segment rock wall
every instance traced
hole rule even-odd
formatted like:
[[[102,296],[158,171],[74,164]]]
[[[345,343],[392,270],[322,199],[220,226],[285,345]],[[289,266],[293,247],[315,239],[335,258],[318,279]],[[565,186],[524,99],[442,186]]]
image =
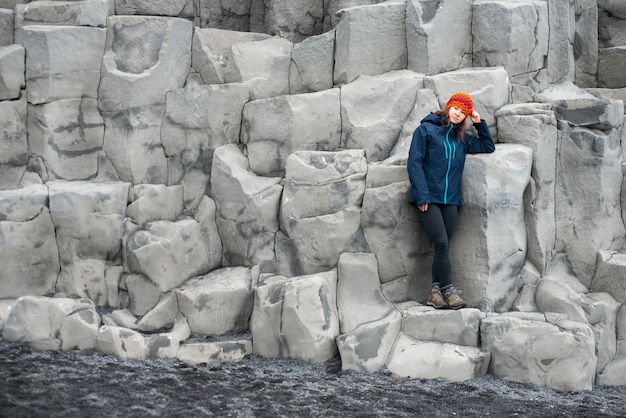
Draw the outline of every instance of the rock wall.
[[[596,385],[626,385],[626,263],[623,189],[626,10],[620,0],[429,1],[321,0],[173,0],[169,1],[119,0],[45,1],[0,0],[0,325],[4,339],[53,350],[96,350],[125,358],[174,357],[191,364],[236,360],[253,353],[269,357],[291,357],[315,364],[340,355],[343,369],[376,372],[386,367],[395,377],[438,378],[460,381],[486,374],[561,390],[587,390]],[[431,247],[408,200],[406,161],[412,133],[424,115],[442,106],[449,95],[459,89],[470,93],[497,140],[495,154],[468,156],[463,186],[464,201],[451,251],[455,281],[471,307],[458,311],[437,311],[423,305],[429,287]]]

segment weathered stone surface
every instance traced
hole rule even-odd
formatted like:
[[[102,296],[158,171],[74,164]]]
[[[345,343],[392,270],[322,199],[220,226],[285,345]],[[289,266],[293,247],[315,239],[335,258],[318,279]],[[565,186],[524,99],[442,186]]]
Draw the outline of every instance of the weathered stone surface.
[[[224,83],[240,82],[247,84],[250,89],[250,99],[255,100],[289,94],[289,74],[293,44],[286,39],[275,36],[264,40],[234,43],[231,47],[228,61],[224,70]]]
[[[491,361],[489,365],[489,372],[500,378],[541,386],[545,386],[564,391],[573,390],[591,390],[594,382],[597,361],[593,331],[590,326],[576,322],[564,320],[549,322],[548,318],[543,321],[505,315],[499,315],[483,319],[480,326],[482,348],[491,353]]]
[[[252,340],[248,339],[230,341],[220,341],[204,343],[185,343],[180,346],[176,355],[177,359],[188,365],[209,364],[217,362],[236,362],[253,353]]]
[[[115,13],[118,15],[142,15],[161,16],[184,17],[189,18],[194,17],[194,0],[163,0],[156,2],[149,0],[115,0]]]
[[[52,350],[89,350],[94,348],[100,320],[92,301],[87,299],[53,298],[42,296],[23,296],[16,300],[5,322],[2,336],[6,341],[25,343],[30,345],[37,349]]]
[[[20,95],[21,89],[25,87],[25,50],[23,46],[19,45],[11,45],[6,47],[0,46],[0,100],[7,100],[18,99]]]
[[[230,30],[218,29],[213,27],[207,28],[199,28],[194,28],[192,44],[192,68],[196,70],[201,77],[203,82],[208,85],[213,84],[221,84],[225,82],[224,75],[224,71],[230,58],[231,48],[235,43],[242,42],[260,41],[272,37],[269,34]]]
[[[208,335],[219,335],[231,332],[240,332],[247,329],[252,310],[253,284],[257,279],[253,276],[254,270],[244,267],[229,267],[215,270],[203,276],[195,277],[187,281],[178,289],[173,290],[177,297],[179,310],[186,318],[192,332],[196,332]]]
[[[512,104],[504,106],[496,112],[498,132],[498,142],[509,143],[515,143],[527,146],[533,151],[533,160],[530,183],[524,197],[525,218],[527,238],[527,260],[534,264],[541,274],[545,273],[548,264],[552,257],[552,253],[555,243],[555,204],[554,199],[556,175],[556,156],[558,136],[556,118],[554,112],[549,104]]]
[[[130,301],[128,308],[129,311],[138,316],[142,316],[155,307],[162,295],[162,293],[158,285],[151,281],[144,274],[125,274],[123,278],[126,290],[128,294]]]
[[[337,354],[335,339],[339,333],[339,322],[336,302],[337,270],[331,270],[323,273],[287,278],[280,276],[272,276],[259,283],[255,289],[254,298],[254,306],[250,322],[250,328],[254,345],[254,353],[266,357],[288,357],[302,360],[311,363],[319,363],[329,360]]]
[[[100,83],[100,73],[105,46],[106,36],[106,30],[101,28],[36,25],[16,28],[15,33],[15,42],[23,46],[26,51],[26,86],[29,104],[40,104],[62,99],[87,98],[98,99],[98,87]],[[65,57],[62,59],[54,59],[54,57]]]
[[[4,6],[0,6],[0,46],[9,46],[14,44],[14,32],[15,12],[13,9],[5,8],[1,8]]]
[[[502,66],[511,77],[518,75],[540,70],[545,66],[549,42],[548,3],[541,0],[530,0],[519,2],[509,2],[486,0],[479,0],[472,3],[471,27],[472,37],[473,66],[480,67],[489,67]]]
[[[556,250],[564,253],[569,261],[575,274],[584,285],[589,286],[595,270],[598,250],[617,250],[623,246],[625,233],[619,203],[619,196],[623,177],[621,169],[622,154],[619,131],[613,129],[607,132],[576,127],[564,132],[564,136],[559,142],[559,149],[557,153],[557,177],[555,193],[556,219]]]
[[[70,296],[90,297],[99,305],[105,303],[107,292],[104,276],[105,264],[120,264],[120,245],[129,187],[129,183],[103,183],[53,181],[46,183],[49,189],[50,211],[55,229],[61,267],[56,290]]]
[[[170,332],[155,334],[151,335],[147,342],[149,349],[149,358],[176,358],[177,354],[182,342],[191,336],[191,332],[187,322],[184,316],[180,314],[177,314],[174,324]]]
[[[173,222],[183,214],[183,186],[173,186],[142,184],[131,187],[129,194],[129,204],[127,208],[127,214],[133,221],[139,225],[143,225],[149,222],[160,220],[165,220]]]
[[[598,71],[599,39],[598,9],[599,5],[597,0],[579,0],[574,3],[575,9],[575,14],[574,57],[575,73],[574,80],[575,84],[581,87],[596,87],[597,83]]]
[[[414,108],[417,91],[423,87],[423,75],[406,70],[389,72],[378,76],[362,76],[341,88],[341,143],[343,147],[353,149],[364,149],[368,162],[379,161],[388,158],[398,139],[402,125]]]
[[[472,2],[468,0],[444,1],[435,2],[428,0],[408,0],[406,8],[406,30],[408,59],[407,68],[414,71],[431,75],[472,66]],[[449,22],[454,22],[454,30],[450,30]],[[493,27],[493,22],[490,22],[489,27]]]
[[[624,10],[624,4],[617,0],[601,0],[597,2],[598,12],[598,19],[597,26],[599,48],[609,48],[615,46],[626,45],[626,13]]]
[[[217,28],[227,30],[246,32],[250,30],[250,12],[252,0],[223,0],[219,2],[212,0],[195,0],[201,28]]]
[[[16,188],[22,182],[24,174],[29,157],[29,152],[27,138],[27,103],[25,95],[21,95],[18,100],[6,101],[0,101],[0,133],[3,139],[0,143],[0,190]]]
[[[536,302],[541,312],[558,312],[566,314],[569,320],[583,323],[587,323],[585,313],[583,306],[586,297],[583,294],[579,293],[567,284],[550,278],[543,278],[538,281],[536,291]]]
[[[600,87],[611,88],[621,88],[626,86],[626,76],[623,72],[613,70],[616,68],[622,68],[626,63],[626,46],[616,46],[614,47],[599,49],[598,70],[598,84]]]
[[[359,75],[375,75],[407,68],[407,42],[405,25],[406,5],[405,1],[390,1],[382,3],[364,6],[357,6],[344,9],[338,12],[339,21],[336,27],[336,42],[334,76],[334,82],[338,85],[349,83],[356,79]]]
[[[300,151],[290,155],[287,159],[285,186],[281,204],[281,230],[285,232],[291,241],[295,252],[295,261],[297,274],[309,274],[335,268],[341,253],[351,251],[358,252],[363,246],[360,229],[360,209],[365,183],[364,178],[367,168],[362,149],[333,152]],[[307,198],[306,203],[298,198],[302,196],[316,196],[311,200]]]
[[[387,368],[395,378],[412,378],[431,379],[442,378],[454,382],[460,382],[482,376],[487,373],[490,360],[490,353],[475,347],[462,346],[446,343],[440,343],[425,341],[420,341],[406,334],[401,332],[398,337],[387,362]]]
[[[153,107],[138,108],[134,107],[104,117],[105,127],[103,150],[115,170],[116,175],[122,180],[136,184],[144,183],[161,184],[167,184],[167,160],[160,139],[160,133],[165,105],[158,105]]]
[[[494,137],[497,138],[497,127],[494,113],[503,106],[510,103],[510,92],[511,86],[508,74],[502,66],[489,68],[482,68],[478,67],[466,68],[430,76],[424,77],[424,87],[433,90],[438,98],[440,108],[444,108],[447,101],[452,94],[458,91],[465,91],[473,97],[474,108],[488,124]]]
[[[428,341],[453,344],[465,346],[479,347],[479,331],[480,321],[486,316],[477,309],[468,308],[455,311],[451,310],[436,310],[432,308],[423,306],[404,309],[401,310],[402,316],[402,332],[407,335],[421,341]]]
[[[540,308],[538,306],[535,298],[537,285],[525,284],[520,290],[518,296],[511,307],[511,311],[528,312],[539,312]]]
[[[59,269],[59,254],[53,225],[49,210],[46,206],[48,198],[47,188],[41,184],[20,189],[0,191],[0,235],[9,245],[3,245],[0,254],[0,298],[14,298],[24,295],[46,295],[54,293],[55,286]]]
[[[567,0],[558,2],[552,1],[548,2],[548,10],[550,38],[547,61],[549,65],[547,69],[547,83],[558,83],[564,81],[573,81],[575,76],[574,69],[574,50],[576,29],[575,24],[576,20],[575,16],[576,12],[575,8],[576,0]]]
[[[621,303],[626,303],[626,253],[615,251],[600,250],[598,253],[597,266],[593,279],[590,285],[594,289],[611,294],[615,299]]]
[[[334,28],[335,28],[341,17],[336,14],[340,10],[356,6],[370,5],[380,3],[387,0],[324,0],[324,9],[325,13],[324,20],[324,33]]]
[[[290,94],[294,94],[314,92],[330,89],[333,87],[333,74],[335,43],[335,31],[331,30],[318,36],[311,36],[294,45],[291,57],[292,59],[289,75]]]
[[[182,219],[176,222],[164,221],[157,221],[149,223],[144,228],[131,232],[125,236],[125,257],[128,268],[131,272],[142,273],[164,293],[180,285],[192,277],[211,271],[211,264],[209,244],[205,239],[205,234],[200,224],[195,219]]]
[[[600,386],[622,386],[626,385],[626,340],[617,341],[617,353],[614,360],[605,366],[602,372],[597,375],[596,384]]]
[[[472,306],[478,307],[485,303],[499,312],[509,310],[517,295],[516,279],[522,270],[526,260],[526,227],[524,221],[523,195],[530,179],[532,160],[532,150],[526,146],[514,144],[497,144],[495,153],[469,155],[466,162],[462,184],[463,206],[458,215],[458,221],[454,239],[451,244],[452,263],[452,271],[456,272],[456,286],[464,291],[463,298]]]
[[[196,86],[188,87],[167,93],[166,109],[161,130],[161,140],[168,164],[168,184],[182,184],[184,188],[184,199],[186,208],[192,209],[196,207],[202,197],[206,194],[210,195],[210,174],[214,150],[222,145],[239,142],[243,107],[249,96],[248,86],[241,84],[233,83],[224,85]]]
[[[89,180],[95,177],[98,171],[99,152],[102,148],[104,137],[104,122],[98,110],[96,99],[85,98],[59,100],[39,105],[29,105],[28,110],[28,141],[31,155],[41,157],[46,167],[47,173],[50,179],[69,180]]]
[[[116,13],[114,0],[85,0],[83,1],[33,1],[26,4],[17,4],[15,10],[15,26],[16,28],[28,25],[53,25],[76,26],[104,27],[108,16]],[[117,9],[117,14],[128,14],[122,12]]]
[[[250,169],[260,176],[284,176],[286,160],[293,152],[304,150],[319,151],[333,151],[340,146],[342,131],[342,121],[340,111],[340,90],[336,88],[319,92],[291,95],[284,95],[267,99],[251,101],[244,106],[241,137],[241,142],[247,146]]]
[[[107,325],[100,326],[96,339],[96,346],[99,351],[105,354],[117,356],[121,358],[144,359],[148,358],[149,354],[149,347],[144,336],[138,332],[127,328]]]
[[[136,323],[139,330],[148,332],[163,329],[172,325],[177,317],[178,311],[178,305],[176,295],[172,291],[161,295],[159,302]]]
[[[294,42],[299,42],[311,36],[321,34],[323,28],[324,6],[323,0],[272,0],[270,1],[252,1],[250,11],[250,30],[253,31],[278,35]]]
[[[597,373],[601,373],[607,364],[608,364],[615,358],[616,354],[617,335],[616,331],[617,313],[620,307],[620,303],[615,300],[610,294],[601,292],[588,294],[585,306],[586,317],[594,332],[596,345],[597,365]]]
[[[395,309],[393,305],[383,297],[380,288],[380,281],[378,275],[378,265],[375,255],[371,253],[344,253],[339,257],[338,268],[337,301],[337,306],[342,334],[350,333],[362,325],[379,320],[387,316]]]
[[[263,271],[271,271],[275,259],[274,246],[274,235],[279,229],[278,213],[282,189],[282,179],[278,177],[263,177],[255,175],[249,168],[248,161],[235,144],[221,146],[215,152],[211,174],[212,194],[216,200],[217,208],[216,220],[223,244],[223,265],[250,266],[260,264]]]
[[[112,16],[107,19],[106,48],[98,68],[102,67],[102,74],[98,88],[98,105],[104,115],[136,108],[157,106],[165,104],[165,93],[183,86],[191,66],[191,53],[192,23],[186,20],[178,18],[131,16]],[[134,42],[139,38],[142,42]]]
[[[2,330],[9,315],[11,310],[14,305],[16,301],[15,299],[0,299],[0,330]]]
[[[391,310],[385,317],[369,322],[361,324],[356,328],[340,335],[336,339],[339,354],[341,358],[342,370],[352,370],[360,372],[375,372],[380,370],[385,364],[396,340],[401,327],[402,318],[397,310]]]

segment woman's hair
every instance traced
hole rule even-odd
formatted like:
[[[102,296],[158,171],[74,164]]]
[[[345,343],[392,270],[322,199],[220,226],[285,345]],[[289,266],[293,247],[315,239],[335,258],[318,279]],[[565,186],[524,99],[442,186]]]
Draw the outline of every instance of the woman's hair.
[[[449,113],[450,108],[449,108],[442,110],[438,110],[432,113],[436,114],[435,115],[441,117],[446,127],[448,127],[450,123],[449,117],[448,113]],[[464,142],[464,135],[467,125],[466,123],[467,117],[460,124],[458,129],[458,133],[460,141]]]

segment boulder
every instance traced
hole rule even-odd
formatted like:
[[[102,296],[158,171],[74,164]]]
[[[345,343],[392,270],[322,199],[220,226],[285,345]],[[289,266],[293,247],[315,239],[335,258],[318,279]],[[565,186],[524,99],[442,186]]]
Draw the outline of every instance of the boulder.
[[[102,325],[98,331],[96,338],[96,348],[101,352],[108,355],[113,355],[121,358],[138,359],[146,359],[149,355],[149,346],[144,336],[138,332],[122,327],[107,325]]]
[[[278,212],[282,190],[282,179],[278,177],[260,177],[250,170],[248,161],[235,144],[221,146],[215,151],[211,175],[211,190],[216,203],[216,221],[223,244],[223,265],[246,266],[260,265],[263,271],[273,271],[275,257],[274,244],[274,236],[279,228]]]
[[[180,345],[176,357],[179,360],[188,365],[209,364],[219,362],[236,362],[253,353],[253,348],[252,340],[248,339],[241,339],[230,341],[221,341],[202,343],[187,343]]]
[[[26,88],[29,104],[36,104],[48,103],[57,100],[83,98],[97,99],[99,93],[98,89],[101,85],[100,74],[105,47],[106,31],[102,28],[75,26],[62,26],[36,25],[19,27],[15,29],[15,42],[23,46],[26,52]],[[53,57],[64,57],[57,60]]]
[[[289,75],[290,95],[302,93],[316,92],[331,89],[333,86],[333,77],[335,34],[334,29],[320,35],[311,36],[293,45],[292,58]]]
[[[481,323],[481,347],[492,354],[488,372],[499,378],[565,391],[591,390],[594,382],[597,362],[594,334],[589,325],[567,320],[551,320],[547,317],[530,316],[526,319],[521,315],[516,317],[503,314],[484,318]]]
[[[429,0],[408,0],[406,7],[406,29],[407,45],[412,45],[407,49],[408,55],[407,68],[414,71],[431,75],[473,66],[472,65],[472,2],[467,0],[455,1],[433,2]],[[454,30],[450,30],[450,22],[454,22]],[[489,27],[493,27],[490,21]]]
[[[58,100],[44,104],[28,106],[28,141],[32,156],[40,157],[45,165],[50,180],[89,180],[97,175],[98,169],[99,153],[103,146],[104,134],[104,122],[98,110],[96,99],[88,98]]]
[[[241,141],[247,148],[250,167],[258,176],[284,176],[287,157],[294,152],[303,150],[318,151],[333,151],[340,147],[342,131],[342,122],[340,112],[340,89],[329,89],[320,92],[286,95],[265,99],[251,101],[244,106],[241,136]]]
[[[402,317],[402,327],[401,331],[406,335],[420,341],[426,341],[455,344],[460,346],[479,347],[479,343],[480,331],[479,333],[480,321],[486,316],[477,309],[470,308],[457,310],[435,310],[434,308],[423,306],[418,306],[401,309]]]
[[[5,322],[2,337],[5,341],[24,343],[41,350],[73,350],[84,351],[94,349],[96,342],[96,337],[100,323],[100,318],[92,301],[88,299],[54,298],[43,296],[24,296],[17,298]]]
[[[453,382],[461,382],[483,376],[487,373],[490,360],[490,353],[475,347],[469,347],[446,343],[441,343],[426,341],[421,341],[401,332],[398,337],[386,365],[394,378],[431,379],[443,378]]]
[[[353,81],[341,87],[341,141],[342,147],[352,149],[364,149],[368,162],[381,161],[387,159],[397,142],[403,124],[413,110],[416,100],[417,91],[423,87],[423,75],[406,70],[390,72],[375,76],[368,76],[364,75]]]
[[[222,84],[191,86],[166,93],[166,107],[160,134],[164,152],[167,159],[167,184],[179,184],[183,186],[185,209],[194,210],[204,195],[211,195],[210,176],[214,151],[220,146],[238,142],[241,126],[243,105],[248,101],[249,94],[248,87],[243,84],[234,83],[230,84]]]
[[[129,271],[135,273],[142,273],[163,292],[169,291],[179,286],[190,278],[208,272],[212,268],[209,244],[205,239],[206,235],[200,223],[193,219],[182,219],[176,222],[164,221],[155,221],[147,224],[145,228],[127,233],[124,238],[125,260]]]
[[[247,29],[243,31],[220,29],[212,26],[194,27],[192,46],[192,67],[200,76],[203,82],[208,85],[225,83],[224,72],[230,58],[231,47],[236,43],[258,41],[270,38],[269,34],[250,32]]]
[[[49,192],[49,204],[52,221],[54,225],[61,269],[55,289],[69,296],[89,297],[99,305],[106,303],[107,288],[104,279],[104,272],[107,265],[121,265],[121,248],[123,223],[126,212],[129,187],[129,183],[96,183],[77,181],[49,181],[47,185]]]
[[[340,254],[344,252],[359,252],[365,248],[360,230],[360,209],[365,183],[366,162],[362,150],[346,150],[337,152],[309,151],[301,151],[290,155],[287,159],[285,186],[281,204],[281,231],[285,232],[290,241],[296,274],[310,274],[335,268]]]
[[[336,302],[337,270],[331,270],[326,272],[290,278],[282,276],[271,276],[258,283],[254,293],[254,306],[250,322],[250,330],[252,334],[254,353],[266,357],[276,358],[285,357],[297,359],[313,364],[325,362],[337,355],[337,346],[334,339],[339,335],[339,321]]]
[[[247,329],[252,310],[253,284],[256,280],[253,276],[254,270],[244,267],[228,267],[215,270],[205,275],[195,277],[185,282],[181,287],[174,290],[177,298],[179,311],[185,316],[192,332],[210,335],[220,335],[232,332],[240,332]]]
[[[263,1],[252,1],[250,11],[250,30],[275,35],[279,35],[296,43],[304,40],[312,36],[322,34],[324,11],[324,4],[323,0],[272,0],[267,2]]]
[[[334,77],[335,86],[353,82],[359,75],[376,75],[407,68],[407,41],[405,25],[406,9],[406,1],[389,1],[371,5],[349,7],[337,12],[338,22],[336,26],[336,39]]]
[[[524,202],[527,243],[527,260],[533,264],[541,274],[545,274],[548,264],[552,258],[552,253],[555,243],[555,206],[556,156],[558,140],[557,121],[551,105],[547,104],[533,103],[529,104],[515,104],[505,105],[496,112],[498,136],[498,142],[519,144],[529,147],[533,152],[533,160],[530,183],[524,195]]]
[[[112,16],[107,19],[106,32],[106,44],[104,54],[100,56],[102,71],[97,92],[98,106],[105,117],[115,113],[126,114],[129,120],[136,113],[138,108],[148,108],[165,105],[165,93],[183,86],[191,66],[191,53],[192,23],[186,19],[150,16]],[[147,115],[142,115],[138,118],[144,122]],[[139,38],[143,42],[133,42]],[[128,129],[128,122],[124,126]]]
[[[90,0],[88,1],[71,1],[67,2],[49,1],[35,1],[24,4],[17,4],[15,8],[15,27],[17,28],[28,25],[53,25],[74,26],[97,27],[104,27],[108,16],[115,14],[115,0]],[[118,10],[117,14],[127,14]]]
[[[11,100],[18,99],[21,91],[25,86],[25,48],[20,45],[0,46],[0,100]]]
[[[289,74],[293,44],[286,39],[276,36],[262,40],[243,42],[238,42],[232,45],[230,50],[229,59],[224,70],[224,83],[230,83],[240,82],[248,85],[250,89],[250,99],[255,100],[289,94]]]

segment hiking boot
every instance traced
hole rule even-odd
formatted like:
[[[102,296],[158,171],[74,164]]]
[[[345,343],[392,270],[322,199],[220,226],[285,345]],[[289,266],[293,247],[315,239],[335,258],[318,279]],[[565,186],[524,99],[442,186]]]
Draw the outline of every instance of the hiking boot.
[[[437,287],[433,287],[430,292],[426,304],[433,307],[437,309],[447,308],[448,306],[439,288]]]
[[[465,307],[466,305],[465,301],[460,297],[456,289],[452,286],[443,293],[443,298],[445,302],[450,309],[459,309]]]

